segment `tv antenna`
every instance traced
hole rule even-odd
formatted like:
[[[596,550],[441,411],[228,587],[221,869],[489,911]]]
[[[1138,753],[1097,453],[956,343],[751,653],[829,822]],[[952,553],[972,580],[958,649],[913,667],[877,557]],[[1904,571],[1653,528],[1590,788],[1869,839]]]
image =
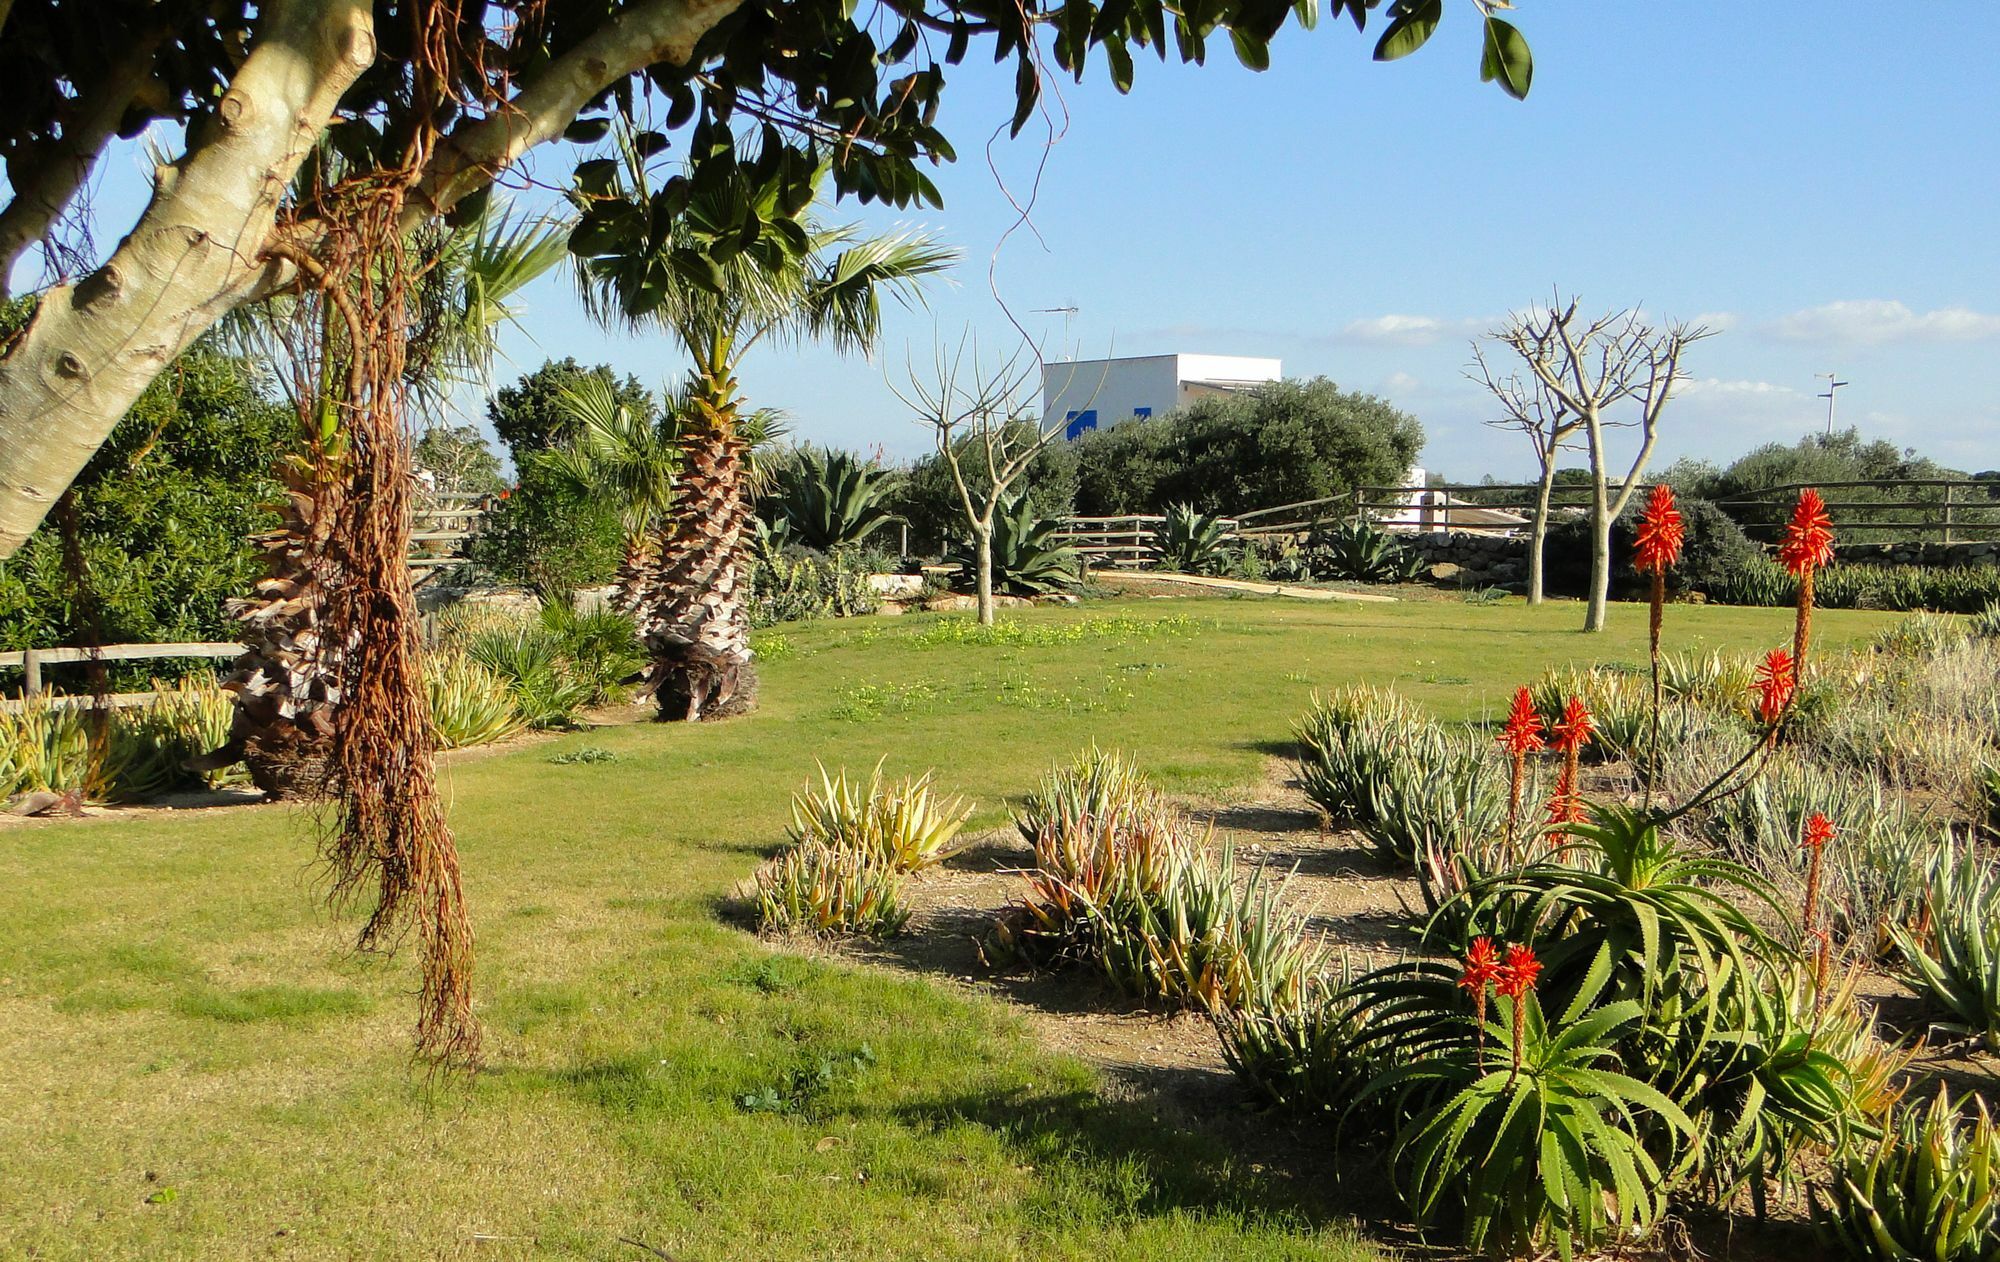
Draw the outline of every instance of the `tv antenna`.
[[[1828,400],[1826,435],[1830,439],[1834,427],[1836,395],[1838,390],[1850,384],[1846,381],[1837,379],[1837,374],[1831,372],[1814,374],[1817,378],[1825,378],[1829,384],[1828,390],[1816,396]]]

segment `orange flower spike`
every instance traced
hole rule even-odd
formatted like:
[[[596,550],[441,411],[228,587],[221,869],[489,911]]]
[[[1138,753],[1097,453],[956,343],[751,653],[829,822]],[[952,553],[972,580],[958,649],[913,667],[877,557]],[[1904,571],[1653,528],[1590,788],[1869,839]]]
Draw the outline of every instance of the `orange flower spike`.
[[[1685,541],[1684,521],[1676,506],[1672,488],[1665,484],[1655,484],[1638,519],[1635,552],[1635,567],[1639,572],[1658,574],[1677,563]]]
[[[1822,497],[1816,490],[1809,488],[1801,491],[1778,551],[1778,561],[1792,576],[1803,578],[1833,560],[1834,539],[1831,520]]]
[[[1767,725],[1776,723],[1784,714],[1795,698],[1797,681],[1793,657],[1790,651],[1779,647],[1771,651],[1758,667],[1753,683],[1758,719]]]
[[[1820,850],[1837,836],[1837,828],[1823,813],[1815,813],[1806,821],[1801,844],[1803,848],[1816,852]]]
[[[1520,757],[1546,748],[1544,726],[1527,687],[1522,685],[1515,694],[1508,717],[1497,739],[1502,748],[1511,756]]]
[[[1589,741],[1595,730],[1594,721],[1586,705],[1580,698],[1572,697],[1566,701],[1564,712],[1554,729],[1554,747],[1565,754],[1571,754],[1579,750]]]
[[[1811,938],[1817,930],[1817,911],[1822,882],[1822,864],[1824,847],[1836,836],[1835,826],[1824,814],[1815,812],[1806,822],[1801,842],[1802,847],[1808,851],[1810,858],[1801,924],[1806,935]]]
[[[1499,957],[1490,938],[1482,936],[1474,940],[1465,958],[1465,969],[1458,983],[1461,988],[1482,996],[1486,988],[1497,980],[1500,967]]]
[[[1496,989],[1504,996],[1517,999],[1534,988],[1543,966],[1529,946],[1514,944],[1507,947],[1504,959],[1499,968]]]

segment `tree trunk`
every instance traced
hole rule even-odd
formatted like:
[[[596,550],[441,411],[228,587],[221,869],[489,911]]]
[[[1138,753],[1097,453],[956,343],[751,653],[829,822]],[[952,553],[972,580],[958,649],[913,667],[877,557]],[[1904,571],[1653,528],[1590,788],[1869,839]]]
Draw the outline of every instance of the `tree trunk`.
[[[1610,575],[1610,547],[1611,517],[1607,485],[1600,460],[1594,478],[1591,529],[1591,573],[1588,605],[1584,630],[1588,632],[1600,632],[1605,629]]]
[[[1552,461],[1544,467],[1538,483],[1536,508],[1531,525],[1527,600],[1530,605],[1541,605],[1545,600],[1544,557],[1553,482],[1555,473],[1554,466]]]
[[[983,626],[993,626],[995,621],[992,560],[992,528],[990,522],[981,527],[975,527],[976,557],[976,607],[978,623]]]
[[[641,636],[651,657],[645,687],[658,704],[660,719],[693,721],[742,713],[754,708],[756,677],[749,646],[745,572],[751,542],[751,508],[743,492],[745,447],[736,433],[733,381],[714,384],[694,405],[700,415],[682,440],[683,469],[677,497],[660,546],[658,564],[648,581],[640,619]]]

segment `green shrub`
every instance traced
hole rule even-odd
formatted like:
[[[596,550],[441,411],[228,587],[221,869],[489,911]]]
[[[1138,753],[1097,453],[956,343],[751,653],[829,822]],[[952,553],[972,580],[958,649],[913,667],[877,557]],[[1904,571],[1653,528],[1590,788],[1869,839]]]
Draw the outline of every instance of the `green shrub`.
[[[608,608],[583,612],[566,603],[545,603],[540,612],[541,625],[555,639],[567,673],[589,689],[587,705],[599,705],[622,698],[627,693],[626,682],[640,673],[647,661],[632,617]]]
[[[1061,522],[1051,518],[1036,518],[1031,501],[1021,497],[995,513],[990,543],[993,592],[1021,596],[1043,595],[1074,588],[1080,580],[1078,553],[1060,539]],[[976,582],[977,558],[971,542],[962,540],[945,557],[960,568],[954,579],[960,590],[971,591]]]
[[[1363,686],[1340,689],[1315,702],[1294,731],[1300,748],[1298,775],[1306,795],[1330,817],[1362,824],[1370,823],[1401,749],[1432,725],[1396,694]]]
[[[1463,1242],[1473,1252],[1529,1257],[1553,1248],[1562,1255],[1647,1236],[1665,1214],[1671,1173],[1696,1126],[1665,1093],[1621,1070],[1620,1046],[1641,1023],[1642,1004],[1631,999],[1606,1002],[1604,978],[1596,975],[1551,1020],[1532,989],[1518,1000],[1497,996],[1484,1025],[1476,1021],[1453,967],[1420,963],[1381,971],[1355,983],[1372,1001],[1362,1016],[1371,1042],[1397,1044],[1380,1055],[1395,1062],[1363,1088],[1362,1103],[1384,1107],[1395,1119],[1390,1170],[1404,1201],[1422,1223],[1448,1215],[1458,1221]],[[1517,1028],[1521,1055],[1512,1072],[1506,1067]]]
[[[867,582],[870,571],[856,555],[844,549],[827,555],[796,548],[786,548],[776,552],[761,552],[751,570],[750,625],[760,628],[791,621],[859,615],[874,612],[880,601]]]
[[[822,452],[808,447],[798,449],[793,459],[774,468],[770,493],[763,499],[763,516],[782,532],[787,541],[824,552],[862,542],[895,520],[886,500],[893,479],[887,471],[864,462],[848,452],[829,449]]]
[[[1907,1112],[1872,1144],[1856,1147],[1837,1157],[1825,1183],[1812,1188],[1813,1217],[1823,1240],[1846,1257],[1874,1262],[1991,1262],[2000,1256],[2000,1138],[1981,1100],[1969,1116],[1954,1107],[1947,1089],[1940,1087],[1927,1110]]]
[[[1680,562],[1668,572],[1669,594],[1675,596],[1702,591],[1709,599],[1732,603],[1717,595],[1718,586],[1726,589],[1740,570],[1758,563],[1768,564],[1759,548],[1727,514],[1710,501],[1683,496],[1676,501],[1684,522],[1685,540]],[[1544,549],[1544,585],[1549,594],[1579,596],[1587,593],[1591,567],[1591,534],[1587,514],[1552,521]],[[1619,599],[1645,599],[1647,583],[1631,567],[1638,513],[1645,497],[1636,494],[1624,513],[1614,520],[1612,528],[1612,592]]]

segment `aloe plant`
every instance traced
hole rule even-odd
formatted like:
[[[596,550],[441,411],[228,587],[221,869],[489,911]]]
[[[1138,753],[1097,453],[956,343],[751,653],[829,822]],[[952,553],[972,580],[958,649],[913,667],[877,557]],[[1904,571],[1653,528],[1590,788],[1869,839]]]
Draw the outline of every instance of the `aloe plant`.
[[[830,776],[822,765],[819,786],[793,796],[790,835],[796,845],[822,844],[835,849],[863,852],[903,873],[938,864],[962,847],[957,838],[972,809],[962,798],[947,798],[935,790],[933,773],[891,782],[884,780],[879,762],[867,782],[850,781],[844,770]]]
[[[1983,1102],[1977,1100],[1970,1116],[1954,1107],[1947,1090],[1941,1087],[1926,1111],[1907,1113],[1873,1144],[1851,1151],[1835,1162],[1825,1186],[1811,1189],[1815,1221],[1825,1241],[1848,1257],[1874,1262],[1993,1262],[2000,1257],[2000,1139]]]
[[[1947,836],[1932,861],[1927,906],[1930,931],[1928,936],[1894,923],[1888,929],[1905,962],[1904,981],[1940,1015],[1937,1028],[1979,1039],[1989,1052],[2000,1053],[2000,876],[1996,876],[1991,859],[1971,845],[1962,844]]]
[[[795,460],[774,469],[772,494],[767,501],[766,515],[787,541],[826,551],[864,541],[895,520],[886,502],[890,474],[843,451],[828,449],[822,452],[809,447],[798,450]]]

